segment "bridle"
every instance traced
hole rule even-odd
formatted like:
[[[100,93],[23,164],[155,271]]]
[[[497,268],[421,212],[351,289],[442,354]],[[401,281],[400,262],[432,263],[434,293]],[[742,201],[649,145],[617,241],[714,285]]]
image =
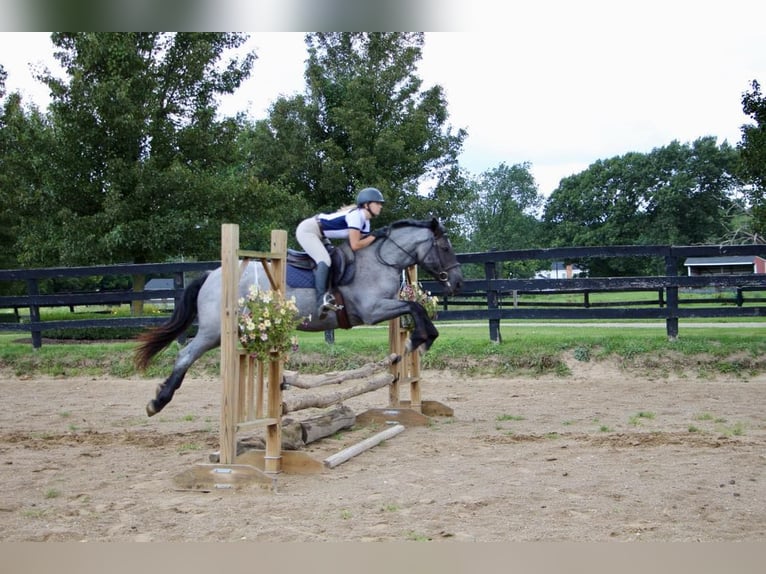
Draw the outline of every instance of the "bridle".
[[[445,263],[442,255],[442,250],[439,243],[444,241],[448,241],[447,237],[441,234],[432,233],[430,238],[431,244],[423,259],[423,267],[436,278],[440,282],[449,288],[450,286],[448,271],[460,266],[456,259],[454,263],[448,264]],[[407,250],[392,238],[390,233],[380,238],[384,241],[380,241],[376,253],[376,257],[381,264],[391,267],[397,266],[385,261],[381,253],[382,247],[385,240],[389,241],[412,260],[410,263],[403,266],[405,268],[418,263],[418,257],[412,252]],[[426,263],[428,256],[433,250],[436,250],[436,259],[439,264],[439,269],[434,269]]]

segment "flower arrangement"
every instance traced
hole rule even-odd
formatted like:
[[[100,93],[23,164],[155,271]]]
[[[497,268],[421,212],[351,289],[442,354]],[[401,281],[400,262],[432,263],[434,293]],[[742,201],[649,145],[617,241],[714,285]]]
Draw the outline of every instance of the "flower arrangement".
[[[286,301],[277,293],[270,291],[261,291],[254,284],[249,290],[247,297],[239,299],[240,312],[238,318],[239,339],[242,346],[246,351],[262,361],[275,358],[287,358],[288,352],[297,350],[298,339],[293,333],[301,320],[294,297]]]
[[[436,317],[438,308],[438,297],[432,296],[430,292],[423,290],[421,284],[408,284],[402,286],[399,293],[399,300],[418,302],[423,306],[429,318],[433,319]],[[414,329],[414,322],[410,314],[405,314],[400,317],[400,324],[403,329],[410,331]]]

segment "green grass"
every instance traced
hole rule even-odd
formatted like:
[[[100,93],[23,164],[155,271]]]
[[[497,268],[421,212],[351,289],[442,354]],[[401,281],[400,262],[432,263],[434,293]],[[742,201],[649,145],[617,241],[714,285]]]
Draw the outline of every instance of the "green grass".
[[[501,415],[498,415],[496,419],[496,420],[500,422],[505,421],[520,421],[524,420],[524,416],[516,415],[505,414]]]
[[[502,322],[501,327],[502,343],[490,342],[487,322],[437,324],[441,334],[429,352],[422,356],[422,366],[426,369],[449,369],[466,374],[505,375],[568,374],[567,359],[595,361],[616,360],[626,367],[669,370],[693,367],[701,372],[734,374],[746,377],[766,370],[766,338],[762,326],[744,327],[685,328],[682,320],[677,341],[669,341],[663,326],[633,329],[600,327],[597,323],[588,323],[573,327],[524,326],[519,322]],[[0,368],[19,376],[43,375],[60,377],[73,376],[110,376],[124,378],[136,375],[132,360],[134,341],[110,342],[43,344],[41,349],[33,350],[27,334],[0,331]],[[291,356],[287,368],[309,373],[317,373],[354,368],[372,360],[378,360],[388,353],[388,327],[380,326],[335,331],[335,345],[325,344],[324,333],[299,333],[299,350]],[[179,346],[175,343],[157,357],[144,376],[165,377],[170,371]],[[210,352],[193,365],[189,375],[217,375],[220,369],[218,352]]]
[[[641,411],[634,415],[629,418],[629,424],[636,426],[640,425],[642,419],[652,420],[655,418],[655,414],[653,412]]]

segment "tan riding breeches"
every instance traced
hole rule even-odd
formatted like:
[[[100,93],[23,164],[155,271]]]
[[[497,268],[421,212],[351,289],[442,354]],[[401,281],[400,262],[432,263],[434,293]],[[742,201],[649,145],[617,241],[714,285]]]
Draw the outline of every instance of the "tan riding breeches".
[[[302,221],[298,226],[296,230],[296,239],[301,246],[316,263],[323,262],[330,266],[331,260],[328,252],[324,245],[323,235],[318,222],[313,216]]]

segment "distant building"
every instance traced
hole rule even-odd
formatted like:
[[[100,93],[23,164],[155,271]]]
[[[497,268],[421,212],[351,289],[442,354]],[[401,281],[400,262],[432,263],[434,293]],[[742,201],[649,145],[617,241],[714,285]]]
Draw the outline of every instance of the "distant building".
[[[145,286],[144,290],[168,290],[174,288],[174,280],[171,278],[153,278],[148,281]]]
[[[714,275],[745,274],[751,273],[760,274],[766,273],[766,259],[759,256],[731,256],[727,257],[693,257],[687,258],[684,264],[687,269],[688,276]]]
[[[551,268],[547,270],[538,271],[535,275],[535,278],[544,279],[570,279],[577,276],[582,273],[582,269],[575,265],[558,261],[552,263]]]
[[[174,280],[171,278],[153,278],[147,282],[144,288],[145,291],[161,291],[174,289]],[[147,300],[148,303],[167,305],[174,300],[171,298],[164,297],[160,298]]]

